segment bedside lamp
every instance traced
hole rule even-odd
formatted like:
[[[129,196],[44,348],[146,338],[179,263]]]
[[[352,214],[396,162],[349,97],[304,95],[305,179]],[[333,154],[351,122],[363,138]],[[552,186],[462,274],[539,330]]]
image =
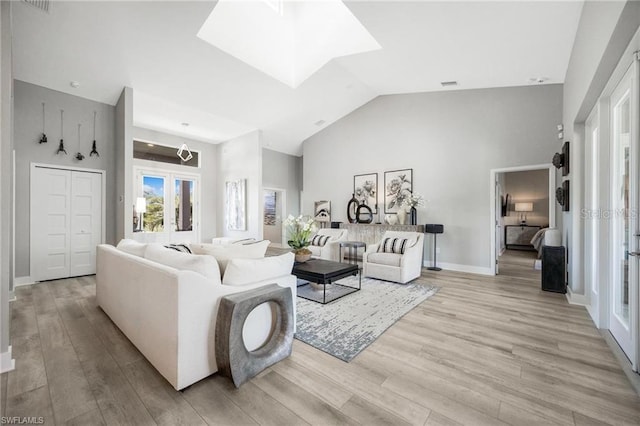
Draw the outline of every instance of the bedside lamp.
[[[516,212],[520,212],[520,224],[522,225],[526,225],[526,213],[534,211],[533,210],[533,203],[529,202],[525,202],[527,203],[515,203],[515,210]]]

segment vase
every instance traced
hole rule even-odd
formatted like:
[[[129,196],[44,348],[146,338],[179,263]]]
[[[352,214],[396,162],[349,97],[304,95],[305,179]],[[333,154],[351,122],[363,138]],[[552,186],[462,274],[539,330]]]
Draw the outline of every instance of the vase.
[[[406,224],[407,214],[406,210],[405,210],[401,208],[401,209],[398,210],[397,215],[398,220],[398,224],[403,225],[405,225]]]
[[[385,217],[385,222],[390,225],[394,225],[398,223],[398,216],[395,214],[386,214]]]
[[[307,261],[311,258],[311,252],[305,253],[294,252],[295,256],[295,262],[299,263],[303,263]]]
[[[357,220],[356,211],[360,203],[356,198],[354,193],[351,198],[347,205],[347,217],[349,222],[352,223],[357,223]]]
[[[410,225],[417,225],[417,210],[415,207],[411,207],[409,214],[410,216]]]

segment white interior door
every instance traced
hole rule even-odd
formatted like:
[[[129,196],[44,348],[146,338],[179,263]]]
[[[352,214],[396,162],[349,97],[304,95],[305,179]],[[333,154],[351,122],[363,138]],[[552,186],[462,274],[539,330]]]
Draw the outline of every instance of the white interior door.
[[[637,312],[637,304],[639,240],[637,222],[634,212],[638,212],[638,180],[637,99],[637,89],[634,85],[636,68],[634,64],[628,71],[611,96],[612,166],[612,202],[613,212],[611,236],[612,236],[612,273],[609,316],[610,329],[611,333],[631,361],[635,360],[634,347],[635,325],[633,319]]]
[[[102,239],[102,174],[96,173],[71,171],[71,219],[70,230],[71,234],[70,241],[70,271],[69,276],[76,276],[94,274],[96,270],[96,248]]]
[[[503,229],[502,224],[503,220],[502,215],[502,188],[499,182],[496,179],[495,186],[496,190],[495,205],[495,260],[496,258],[495,267],[495,274],[498,275],[499,273],[499,263],[498,259],[501,254],[502,246],[501,242],[502,240]]]
[[[30,258],[32,278],[36,281],[48,280],[68,277],[70,269],[70,235],[71,213],[70,207],[71,201],[71,173],[67,170],[38,167],[34,167],[31,174],[31,195]]]

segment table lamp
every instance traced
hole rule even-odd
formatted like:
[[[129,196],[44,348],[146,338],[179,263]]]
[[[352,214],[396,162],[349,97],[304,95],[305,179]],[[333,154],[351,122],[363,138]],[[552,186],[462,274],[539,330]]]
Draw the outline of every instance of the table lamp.
[[[529,202],[525,202],[523,203],[515,203],[515,210],[516,212],[520,212],[520,224],[524,226],[526,223],[527,218],[526,213],[528,212],[532,212],[533,210],[533,203]]]

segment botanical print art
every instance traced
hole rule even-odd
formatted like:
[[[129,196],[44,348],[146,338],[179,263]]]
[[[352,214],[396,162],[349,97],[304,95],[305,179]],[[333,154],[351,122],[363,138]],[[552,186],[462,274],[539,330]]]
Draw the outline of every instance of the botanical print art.
[[[410,197],[413,191],[413,184],[412,169],[404,169],[402,170],[388,171],[384,173],[385,185],[385,213],[396,213],[406,198]]]
[[[377,214],[377,197],[378,175],[376,172],[371,174],[354,175],[354,188],[353,193],[359,204],[364,204],[371,208],[373,214]]]

